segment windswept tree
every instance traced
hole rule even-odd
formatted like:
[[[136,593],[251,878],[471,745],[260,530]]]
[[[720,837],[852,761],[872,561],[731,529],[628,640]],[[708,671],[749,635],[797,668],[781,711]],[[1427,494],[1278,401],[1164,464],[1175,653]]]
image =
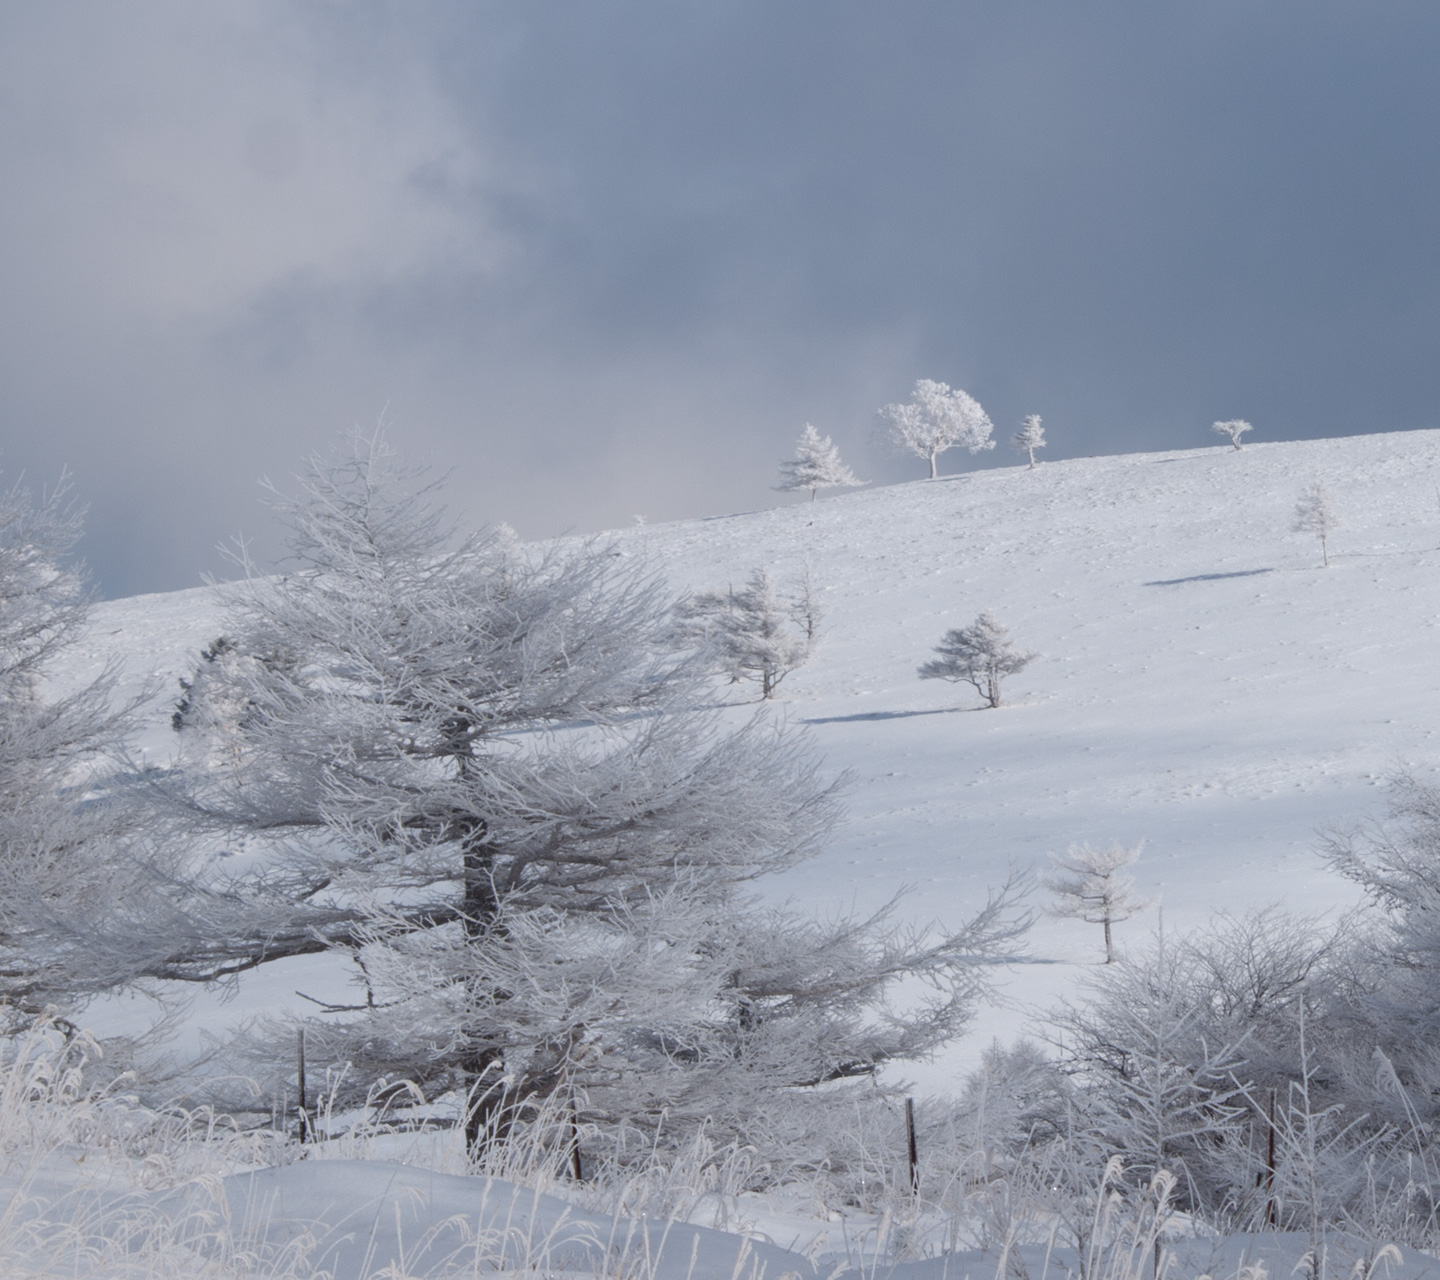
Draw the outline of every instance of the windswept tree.
[[[842,461],[837,448],[828,435],[821,437],[816,428],[807,422],[796,446],[794,457],[781,463],[781,484],[777,487],[783,491],[809,491],[813,502],[819,488],[852,487],[862,484]]]
[[[1341,524],[1332,496],[1327,488],[1320,481],[1315,481],[1302,492],[1295,506],[1291,528],[1293,532],[1311,533],[1319,537],[1322,545],[1322,564],[1328,568],[1328,538]]]
[[[803,597],[787,604],[777,596],[766,569],[756,568],[742,588],[694,593],[676,606],[681,640],[698,646],[703,660],[734,683],[749,679],[760,685],[762,699],[771,699],[785,676],[806,661],[814,641],[819,619],[806,578]]]
[[[1241,437],[1253,429],[1251,424],[1244,420],[1237,419],[1213,422],[1212,430],[1217,434],[1227,437],[1236,451],[1242,449]]]
[[[994,448],[992,423],[979,403],[965,391],[934,380],[917,380],[910,402],[889,404],[880,409],[879,414],[888,429],[888,438],[898,449],[928,460],[931,479],[938,475],[938,456],[953,447],[965,447],[972,454]]]
[[[656,581],[599,542],[533,553],[504,539],[452,535],[424,478],[399,467],[382,440],[357,438],[351,453],[312,461],[298,497],[273,496],[289,529],[293,566],[281,577],[254,573],[231,590],[226,659],[199,663],[181,719],[182,765],[163,788],[176,826],[192,848],[207,825],[243,858],[196,864],[150,942],[149,975],[209,982],[287,957],[332,949],[353,960],[357,999],[316,1015],[306,1039],[312,1063],[349,1067],[346,1087],[361,1094],[377,1080],[407,1081],[429,1099],[459,1091],[469,1147],[478,1152],[544,1099],[578,1094],[590,1120],[640,1129],[722,1113],[705,1099],[725,1095],[731,1124],[751,1127],[774,1091],[873,1074],[884,1060],[927,1052],[960,1026],[977,992],[978,959],[1004,947],[1016,924],[998,901],[957,933],[918,936],[878,919],[820,924],[768,916],[750,901],[748,884],[814,854],[837,818],[837,798],[803,737],[758,718],[732,728],[708,711],[708,667],[675,644],[672,604]],[[884,1001],[907,976],[931,983],[936,1000],[896,1017]],[[274,1073],[276,1046],[265,1040],[252,1061]]]
[[[991,708],[1000,707],[1002,682],[1005,677],[1020,672],[1038,657],[1038,653],[1018,651],[1008,632],[989,612],[984,612],[969,627],[949,630],[935,651],[939,656],[921,665],[918,670],[920,679],[939,679],[970,683]]]
[[[1040,415],[1031,414],[1023,419],[1021,428],[1013,438],[1012,444],[1016,451],[1028,455],[1030,470],[1036,466],[1035,451],[1047,447]]]
[[[1135,893],[1133,881],[1124,871],[1138,859],[1142,846],[1138,844],[1127,847],[1116,842],[1098,850],[1088,844],[1072,845],[1064,855],[1052,855],[1052,868],[1042,881],[1058,900],[1049,910],[1051,915],[1076,918],[1103,926],[1106,958],[1105,963],[1110,965],[1115,959],[1111,925],[1127,920],[1148,903]]]

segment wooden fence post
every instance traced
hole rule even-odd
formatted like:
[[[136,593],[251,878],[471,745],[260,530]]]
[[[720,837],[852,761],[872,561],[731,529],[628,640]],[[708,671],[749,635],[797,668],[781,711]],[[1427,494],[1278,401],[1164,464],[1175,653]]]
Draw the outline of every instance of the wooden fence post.
[[[297,1135],[298,1141],[303,1144],[310,1140],[310,1128],[307,1110],[307,1092],[305,1042],[305,1032],[302,1027],[298,1033],[298,1112]]]
[[[912,1194],[918,1195],[919,1191],[918,1153],[915,1123],[913,1098],[907,1097],[905,1101],[905,1114],[909,1177]]]
[[[577,1183],[583,1182],[583,1175],[578,1124],[578,1117],[574,1094],[572,1093],[569,1100],[570,1165],[573,1180]]]

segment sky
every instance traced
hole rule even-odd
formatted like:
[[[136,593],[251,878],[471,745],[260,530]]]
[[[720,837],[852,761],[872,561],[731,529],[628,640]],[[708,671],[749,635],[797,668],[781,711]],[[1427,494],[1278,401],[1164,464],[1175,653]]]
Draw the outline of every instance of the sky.
[[[1430,0],[1216,0],[1178,6],[1146,0],[927,0],[573,1],[183,0],[0,6],[0,472],[42,488],[68,469],[90,515],[82,548],[103,597],[180,588],[229,571],[219,547],[242,534],[264,562],[281,552],[257,481],[285,484],[309,452],[381,421],[402,453],[451,473],[448,502],[462,523],[508,522],[525,538],[753,509],[798,499],[775,492],[778,465],[808,420],[831,435],[859,476],[883,484],[924,475],[924,464],[876,441],[876,410],[930,377],[967,389],[991,414],[1001,446],[987,455],[946,454],[941,472],[1017,463],[1007,443],[1025,413],[1043,416],[1052,457],[1214,446],[1213,420],[1246,417],[1261,441],[1440,426],[1434,387],[1440,292],[1440,9]]]

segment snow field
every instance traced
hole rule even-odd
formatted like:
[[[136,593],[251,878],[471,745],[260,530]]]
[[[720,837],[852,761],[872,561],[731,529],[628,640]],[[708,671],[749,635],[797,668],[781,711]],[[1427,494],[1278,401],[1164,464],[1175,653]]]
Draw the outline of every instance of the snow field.
[[[1356,900],[1352,888],[1323,868],[1317,833],[1381,815],[1384,778],[1403,768],[1428,779],[1436,770],[1440,697],[1433,654],[1440,617],[1440,431],[1062,461],[940,478],[708,520],[639,527],[611,535],[620,553],[643,559],[681,592],[738,584],[763,565],[781,588],[807,568],[827,612],[819,648],[782,686],[770,713],[807,725],[831,770],[849,772],[849,819],[818,859],[759,888],[823,913],[874,909],[908,886],[901,915],[955,921],[977,909],[990,887],[1073,843],[1146,842],[1134,879],[1155,907],[1115,929],[1120,948],[1157,926],[1187,930],[1212,914],[1280,902],[1292,911],[1337,911]],[[127,688],[153,678],[161,692],[137,748],[156,761],[168,756],[174,685],[220,628],[213,591],[204,589],[102,604],[58,683],[80,682],[120,657]],[[936,1061],[908,1071],[919,1093],[952,1091],[991,1036],[1015,1036],[1103,956],[1099,927],[1039,915],[1024,960],[1002,975],[1001,1004],[981,1012],[972,1036]],[[1006,707],[981,711],[970,687],[918,680],[914,672],[946,629],[969,623],[989,609],[1039,661],[1006,683]],[[296,1001],[295,991],[344,996],[343,967],[327,959],[298,961],[195,1004],[181,1050],[257,1010]],[[1317,479],[1329,488],[1343,522],[1323,570],[1318,539],[1289,532],[1299,491]],[[748,1221],[780,1245],[800,1214],[722,1203],[693,1212]],[[110,1034],[138,1016],[138,1001],[113,1001],[93,1009],[97,1029]],[[335,1170],[297,1173],[296,1205],[334,1194]],[[730,718],[753,714],[749,685],[719,690]],[[1215,1245],[1217,1269],[1246,1261]],[[976,1276],[994,1274],[993,1262],[970,1257]],[[424,1222],[446,1221],[439,1193]],[[1298,1251],[1294,1241],[1274,1242],[1282,1256]]]
[[[1356,900],[1351,887],[1325,870],[1316,850],[1321,830],[1381,815],[1384,778],[1402,768],[1428,777],[1440,762],[1440,683],[1433,674],[1440,615],[1440,431],[1069,460],[943,477],[727,517],[639,527],[605,535],[685,591],[737,584],[763,564],[781,588],[807,568],[827,615],[811,662],[788,676],[769,712],[806,725],[832,771],[849,771],[848,821],[819,858],[761,888],[825,913],[872,910],[908,887],[903,914],[957,921],[1014,868],[1034,868],[1071,843],[1146,842],[1134,878],[1156,908],[1116,928],[1120,947],[1156,927],[1187,930],[1215,913],[1279,902],[1300,913],[1336,910]],[[152,760],[167,758],[175,683],[220,628],[212,592],[205,588],[100,604],[88,640],[66,670],[78,682],[119,656],[129,686],[150,678],[162,691],[140,745]],[[1102,955],[1099,927],[1041,916],[1031,934],[1028,960],[1004,976],[1001,1006],[984,1012],[971,1036],[939,1061],[909,1071],[921,1092],[949,1091],[992,1035],[1013,1036]],[[970,687],[916,679],[915,670],[946,631],[988,609],[1041,659],[1006,683],[1007,706],[981,710]],[[1332,541],[1332,567],[1321,569],[1318,540],[1288,531],[1301,488],[1318,478],[1331,489],[1344,524]],[[297,975],[261,979],[224,1007],[196,1011],[211,1026],[293,991]],[[737,719],[755,711],[749,684],[720,690]]]

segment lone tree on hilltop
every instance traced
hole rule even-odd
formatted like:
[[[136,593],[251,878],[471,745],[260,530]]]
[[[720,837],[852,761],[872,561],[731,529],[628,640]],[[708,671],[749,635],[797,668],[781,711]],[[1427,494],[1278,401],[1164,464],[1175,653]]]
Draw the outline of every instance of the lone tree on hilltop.
[[[1100,850],[1087,844],[1071,845],[1064,856],[1052,855],[1053,870],[1041,880],[1059,901],[1047,911],[1053,916],[1075,918],[1103,926],[1107,965],[1115,960],[1111,925],[1126,920],[1149,903],[1134,894],[1133,880],[1122,870],[1138,860],[1142,844],[1126,847],[1116,842]]]
[[[822,437],[814,426],[807,423],[796,445],[794,457],[781,463],[781,484],[777,487],[783,491],[809,491],[814,502],[818,488],[853,487],[862,484],[842,461],[829,435]]]
[[[1227,437],[1237,451],[1242,448],[1241,437],[1253,429],[1251,424],[1244,420],[1237,419],[1213,422],[1212,429],[1215,433]]]
[[[885,405],[878,413],[888,427],[888,437],[896,447],[928,460],[932,479],[938,475],[937,459],[941,452],[962,445],[972,453],[994,448],[992,423],[978,402],[964,391],[933,380],[917,380],[910,402]]]
[[[1036,466],[1035,451],[1047,447],[1040,415],[1030,414],[1023,419],[1021,428],[1012,439],[1012,445],[1017,451],[1028,455],[1030,470]]]
[[[1316,481],[1302,491],[1295,508],[1291,527],[1294,532],[1315,533],[1322,541],[1322,564],[1328,568],[1328,538],[1341,523],[1330,492],[1321,482]]]
[[[949,630],[935,651],[940,656],[923,664],[917,671],[921,680],[934,678],[969,682],[992,709],[1001,706],[1001,685],[1003,678],[1021,671],[1040,655],[1032,652],[1022,652],[1016,649],[1007,630],[990,613],[984,612],[968,627]]]

